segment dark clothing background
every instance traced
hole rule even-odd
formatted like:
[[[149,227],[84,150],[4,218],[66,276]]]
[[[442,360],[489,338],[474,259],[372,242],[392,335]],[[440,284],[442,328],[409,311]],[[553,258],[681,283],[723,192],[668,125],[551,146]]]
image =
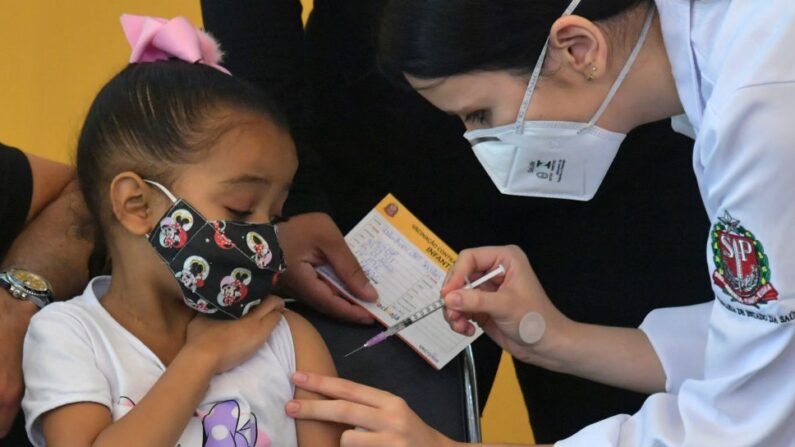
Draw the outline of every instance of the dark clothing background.
[[[32,445],[29,441],[25,429],[25,423],[23,411],[19,411],[12,427],[6,437],[0,439],[0,447],[32,447]]]
[[[217,37],[228,55],[224,64],[233,73],[268,89],[287,109],[302,158],[296,187],[301,190],[289,204],[293,212],[331,207],[336,222],[345,233],[389,191],[454,249],[483,245],[519,244],[526,252],[550,298],[567,316],[582,322],[636,327],[653,308],[691,304],[711,299],[704,254],[708,225],[691,165],[692,141],[672,132],[668,121],[643,126],[629,134],[594,200],[586,202],[516,197],[499,194],[462,137],[464,128],[458,119],[441,113],[414,93],[390,84],[377,72],[374,55],[379,11],[383,0],[317,0],[304,34],[301,28],[299,0],[247,0],[231,4],[218,0],[202,0],[205,27]],[[537,442],[555,442],[596,421],[618,413],[634,413],[645,397],[515,362]],[[329,203],[321,205],[311,199],[313,189],[321,185]],[[498,357],[477,357],[481,366],[495,368]]]
[[[0,217],[2,221],[0,233],[0,258],[4,257],[9,247],[24,225],[30,207],[32,196],[32,177],[30,164],[24,153],[18,149],[0,143]]]
[[[0,221],[0,259],[4,258],[7,251],[13,241],[23,228],[30,207],[32,196],[32,174],[30,164],[24,153],[18,149],[10,147],[0,143]],[[0,440],[0,446],[9,446],[20,447],[29,446],[24,429],[24,419],[21,411],[17,416],[14,425],[8,435]]]

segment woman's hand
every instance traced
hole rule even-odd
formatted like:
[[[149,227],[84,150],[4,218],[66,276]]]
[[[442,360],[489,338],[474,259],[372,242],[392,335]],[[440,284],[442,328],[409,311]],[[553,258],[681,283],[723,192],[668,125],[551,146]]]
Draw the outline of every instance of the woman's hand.
[[[378,294],[370,283],[333,220],[328,214],[315,212],[293,216],[279,225],[279,238],[289,270],[282,275],[278,284],[285,292],[306,303],[321,312],[337,318],[363,324],[370,324],[374,322],[373,317],[362,307],[352,303],[320,277],[314,268],[326,263],[330,264],[338,276],[354,295],[366,301],[375,301]]]
[[[284,310],[284,302],[278,297],[271,295],[242,318],[236,321],[222,321],[210,319],[199,314],[189,323],[187,331],[187,339],[184,349],[191,349],[198,355],[206,357],[212,362],[214,372],[218,374],[233,368],[244,362],[256,353],[269,337],[273,329],[282,317]]]
[[[555,345],[557,337],[564,333],[571,322],[552,304],[538,280],[524,252],[517,246],[485,247],[463,250],[449,273],[441,292],[446,302],[445,317],[453,330],[461,334],[472,335],[476,329],[470,320],[475,321],[496,343],[516,357],[530,363],[544,363],[538,355]],[[535,312],[543,318],[544,327],[539,327],[539,341],[529,344],[520,335],[520,321],[529,312]],[[476,289],[464,289],[467,279],[474,280],[499,266],[505,267],[505,275],[498,276]]]
[[[647,393],[664,391],[665,373],[653,347],[643,332],[633,328],[616,328],[574,322],[563,315],[549,300],[523,252],[516,246],[476,248],[462,251],[450,272],[442,290],[446,304],[445,317],[454,331],[468,335],[474,332],[473,320],[504,349],[520,360],[552,370],[619,387]],[[529,344],[520,334],[521,321],[530,312],[544,319],[545,328],[538,339]],[[466,278],[474,280],[500,265],[505,268],[506,273],[493,279],[477,289],[462,289],[466,284]]]
[[[454,446],[458,444],[427,425],[410,409],[404,400],[387,392],[342,379],[308,373],[296,372],[293,377],[293,381],[297,387],[326,396],[334,400],[292,400],[286,406],[286,413],[294,418],[342,423],[360,428],[344,431],[340,441],[341,447],[401,447],[432,446],[437,447]]]

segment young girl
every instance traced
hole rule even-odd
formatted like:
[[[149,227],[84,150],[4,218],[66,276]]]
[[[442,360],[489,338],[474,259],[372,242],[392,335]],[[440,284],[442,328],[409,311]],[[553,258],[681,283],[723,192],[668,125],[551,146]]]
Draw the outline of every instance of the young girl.
[[[319,335],[303,318],[283,311],[279,298],[266,297],[283,266],[275,226],[297,166],[296,153],[284,119],[257,90],[228,74],[218,63],[220,54],[212,41],[182,18],[170,20],[125,16],[121,19],[133,50],[132,61],[101,90],[90,109],[78,143],[78,173],[87,202],[102,229],[112,261],[113,277],[95,277],[80,297],[42,309],[31,322],[24,349],[25,398],[23,403],[29,437],[35,445],[62,446],[315,446],[338,445],[340,434],[335,424],[295,422],[284,414],[284,403],[305,393],[294,390],[289,377],[297,367],[334,375],[333,363]]]

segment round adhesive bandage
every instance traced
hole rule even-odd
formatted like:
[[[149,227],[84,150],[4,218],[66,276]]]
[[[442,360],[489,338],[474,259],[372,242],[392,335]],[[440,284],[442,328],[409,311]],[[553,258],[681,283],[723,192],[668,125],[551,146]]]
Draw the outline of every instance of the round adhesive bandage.
[[[536,312],[529,311],[522,318],[519,325],[519,336],[522,341],[527,344],[533,344],[538,342],[543,337],[546,327],[545,321],[542,315]]]

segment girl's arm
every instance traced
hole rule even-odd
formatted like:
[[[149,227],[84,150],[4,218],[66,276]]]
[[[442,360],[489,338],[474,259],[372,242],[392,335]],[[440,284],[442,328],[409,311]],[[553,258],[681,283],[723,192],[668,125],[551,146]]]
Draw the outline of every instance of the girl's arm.
[[[299,315],[293,312],[286,312],[285,316],[290,326],[295,347],[296,363],[297,370],[314,372],[325,375],[336,376],[336,370],[326,345],[316,330],[309,322]],[[343,431],[349,427],[336,423],[307,420],[297,420],[296,424],[299,446],[306,447],[338,446]],[[319,394],[300,388],[296,388],[295,399],[326,399]]]
[[[112,421],[110,410],[102,404],[84,402],[66,405],[42,415],[42,428],[48,447],[69,446],[121,446],[128,445],[175,446],[205,393],[210,380],[215,373],[212,358],[197,349],[186,347],[174,359],[165,372],[141,401],[127,415],[115,422]]]
[[[205,393],[212,377],[235,367],[250,358],[265,342],[282,315],[283,302],[275,297],[270,297],[241,320],[232,322],[211,320],[203,317],[196,317],[188,326],[186,344],[169,365],[165,372],[139,403],[122,418],[114,422],[108,408],[102,404],[82,402],[66,404],[48,412],[41,416],[42,431],[48,447],[119,446],[137,445],[158,446],[175,446]]]

